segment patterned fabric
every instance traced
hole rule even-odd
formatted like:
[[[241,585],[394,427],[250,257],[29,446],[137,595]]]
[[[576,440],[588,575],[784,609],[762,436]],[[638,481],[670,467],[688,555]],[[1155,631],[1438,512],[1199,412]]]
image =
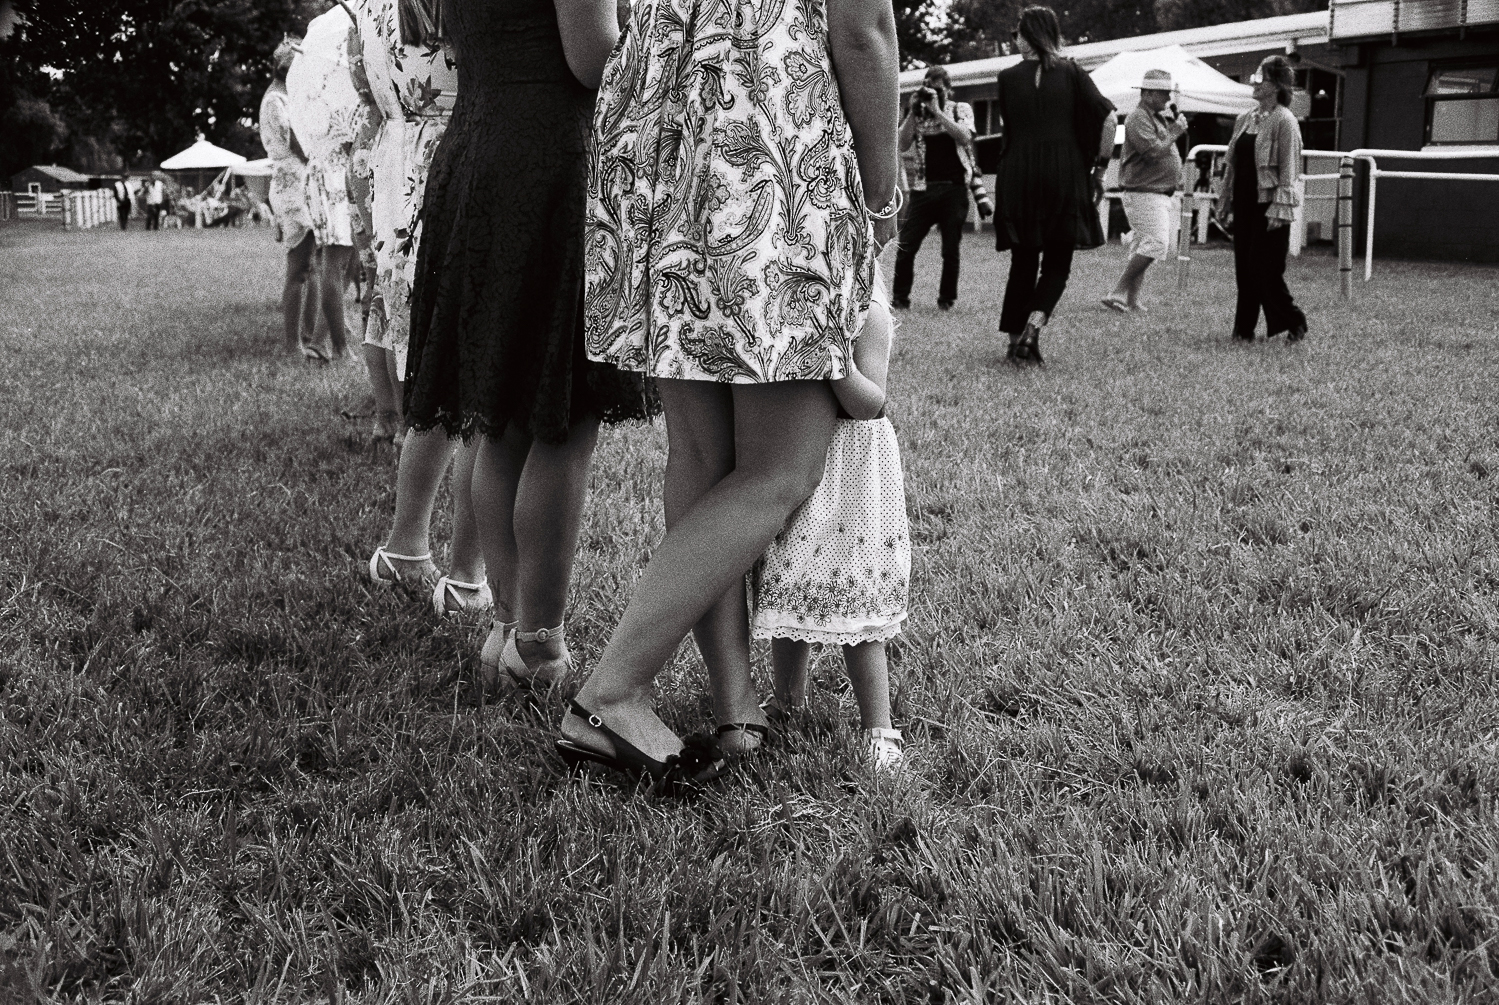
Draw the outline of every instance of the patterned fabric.
[[[336,6],[311,21],[300,51],[287,73],[290,120],[307,157],[307,206],[315,239],[320,246],[353,246],[353,236],[347,182],[352,146],[369,111],[355,89],[349,69],[348,38],[351,22],[343,6]]]
[[[740,383],[844,377],[851,345],[867,310],[875,252],[852,141],[828,50],[825,5],[815,0],[637,0],[619,47],[606,67],[594,118],[595,144],[588,180],[585,314],[588,356],[652,376]]]
[[[911,148],[911,155],[908,160],[908,186],[911,191],[924,191],[926,187],[925,168],[925,136],[945,133],[942,125],[934,120],[917,119],[915,126],[916,132]],[[966,128],[971,136],[975,130],[975,119],[972,107],[968,103],[949,100],[946,111],[957,124]],[[975,168],[971,145],[954,142],[958,157],[966,171],[965,181],[972,178]]]
[[[806,642],[846,645],[888,640],[900,632],[907,613],[911,559],[911,549],[900,454],[893,426],[884,416],[871,420],[837,419],[827,456],[823,480],[810,498],[797,509],[752,571],[754,613],[752,631],[757,639],[786,638]],[[882,278],[875,278],[874,299],[889,311]]]
[[[1257,109],[1241,114],[1236,121],[1229,143],[1231,151],[1242,135],[1255,135],[1255,167],[1259,203],[1268,205],[1266,217],[1289,223],[1294,220],[1296,207],[1300,205],[1299,181],[1301,169],[1302,147],[1299,124],[1288,108],[1279,105],[1261,120]],[[1225,159],[1225,171],[1219,183],[1219,206],[1226,205],[1234,190],[1233,186],[1236,167],[1233,156]]]
[[[291,127],[287,111],[287,95],[284,85],[276,81],[265,93],[259,109],[259,127],[262,143],[274,166],[268,199],[277,222],[278,239],[284,242],[289,253],[299,245],[312,227],[306,204],[306,162],[295,152]]]
[[[419,217],[431,162],[451,116],[457,85],[457,69],[452,54],[440,45],[404,45],[401,40],[398,15],[399,0],[365,0],[356,7],[364,64],[373,97],[384,117],[371,154],[372,207],[376,277],[371,312],[381,337],[378,343],[395,355],[397,372],[404,375],[410,334],[410,302],[420,230]]]

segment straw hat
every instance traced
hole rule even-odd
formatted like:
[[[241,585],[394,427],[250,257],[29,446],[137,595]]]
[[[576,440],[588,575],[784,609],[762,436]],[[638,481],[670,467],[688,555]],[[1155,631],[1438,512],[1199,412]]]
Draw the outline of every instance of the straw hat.
[[[1141,84],[1135,89],[1146,90],[1173,91],[1175,87],[1173,77],[1169,71],[1157,69],[1152,69],[1145,72]]]

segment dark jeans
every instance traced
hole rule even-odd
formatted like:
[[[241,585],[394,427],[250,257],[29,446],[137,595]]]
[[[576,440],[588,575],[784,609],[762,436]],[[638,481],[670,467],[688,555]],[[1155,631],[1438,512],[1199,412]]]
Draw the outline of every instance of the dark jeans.
[[[962,229],[969,213],[968,192],[962,183],[934,184],[924,191],[910,191],[904,220],[899,231],[892,293],[895,301],[908,301],[913,283],[914,259],[926,235],[934,224],[939,228],[942,244],[942,267],[938,298],[940,302],[953,303],[957,297]]]
[[[1075,249],[1073,242],[1043,248],[1015,247],[1011,249],[1011,267],[1006,287],[999,328],[1003,332],[1014,335],[1023,331],[1028,317],[1033,311],[1042,311],[1050,318],[1067,285]]]
[[[158,205],[147,205],[146,212],[146,219],[145,226],[147,230],[160,230],[160,219],[162,212],[162,207]]]
[[[1267,334],[1273,336],[1305,324],[1305,316],[1295,303],[1284,279],[1290,232],[1289,225],[1270,231],[1265,213],[1267,206],[1260,204],[1247,208],[1235,199],[1233,228],[1237,301],[1233,331],[1238,334],[1253,335],[1262,309],[1267,323]]]
[[[131,205],[127,202],[121,202],[117,201],[117,210],[120,229],[123,230],[127,229],[129,219],[131,212]]]

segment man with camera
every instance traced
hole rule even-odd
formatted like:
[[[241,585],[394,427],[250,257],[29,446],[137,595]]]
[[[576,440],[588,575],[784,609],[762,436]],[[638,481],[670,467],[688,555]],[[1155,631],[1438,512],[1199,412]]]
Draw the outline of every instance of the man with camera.
[[[1183,164],[1176,143],[1189,126],[1172,99],[1174,83],[1169,71],[1149,69],[1141,82],[1139,105],[1127,116],[1120,168],[1121,200],[1131,228],[1130,258],[1113,292],[1101,301],[1106,307],[1119,312],[1143,310],[1139,300],[1145,272],[1153,262],[1166,256],[1174,223],[1174,195],[1178,189]]]
[[[902,152],[914,149],[914,163],[909,173],[909,197],[899,234],[892,295],[893,307],[909,308],[915,256],[929,229],[935,224],[941,233],[943,262],[937,303],[940,309],[949,309],[956,300],[962,227],[968,216],[968,187],[975,170],[972,151],[974,115],[970,104],[950,100],[950,77],[945,67],[927,69],[923,86],[913,95],[898,136]]]

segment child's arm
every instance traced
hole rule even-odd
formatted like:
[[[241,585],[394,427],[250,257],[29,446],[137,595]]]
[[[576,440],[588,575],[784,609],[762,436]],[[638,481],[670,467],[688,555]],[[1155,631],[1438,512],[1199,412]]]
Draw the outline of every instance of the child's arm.
[[[871,304],[864,328],[855,342],[853,356],[853,368],[848,376],[831,382],[832,390],[845,412],[856,419],[871,419],[877,417],[886,402],[886,389],[891,336],[889,312],[881,305]]]

